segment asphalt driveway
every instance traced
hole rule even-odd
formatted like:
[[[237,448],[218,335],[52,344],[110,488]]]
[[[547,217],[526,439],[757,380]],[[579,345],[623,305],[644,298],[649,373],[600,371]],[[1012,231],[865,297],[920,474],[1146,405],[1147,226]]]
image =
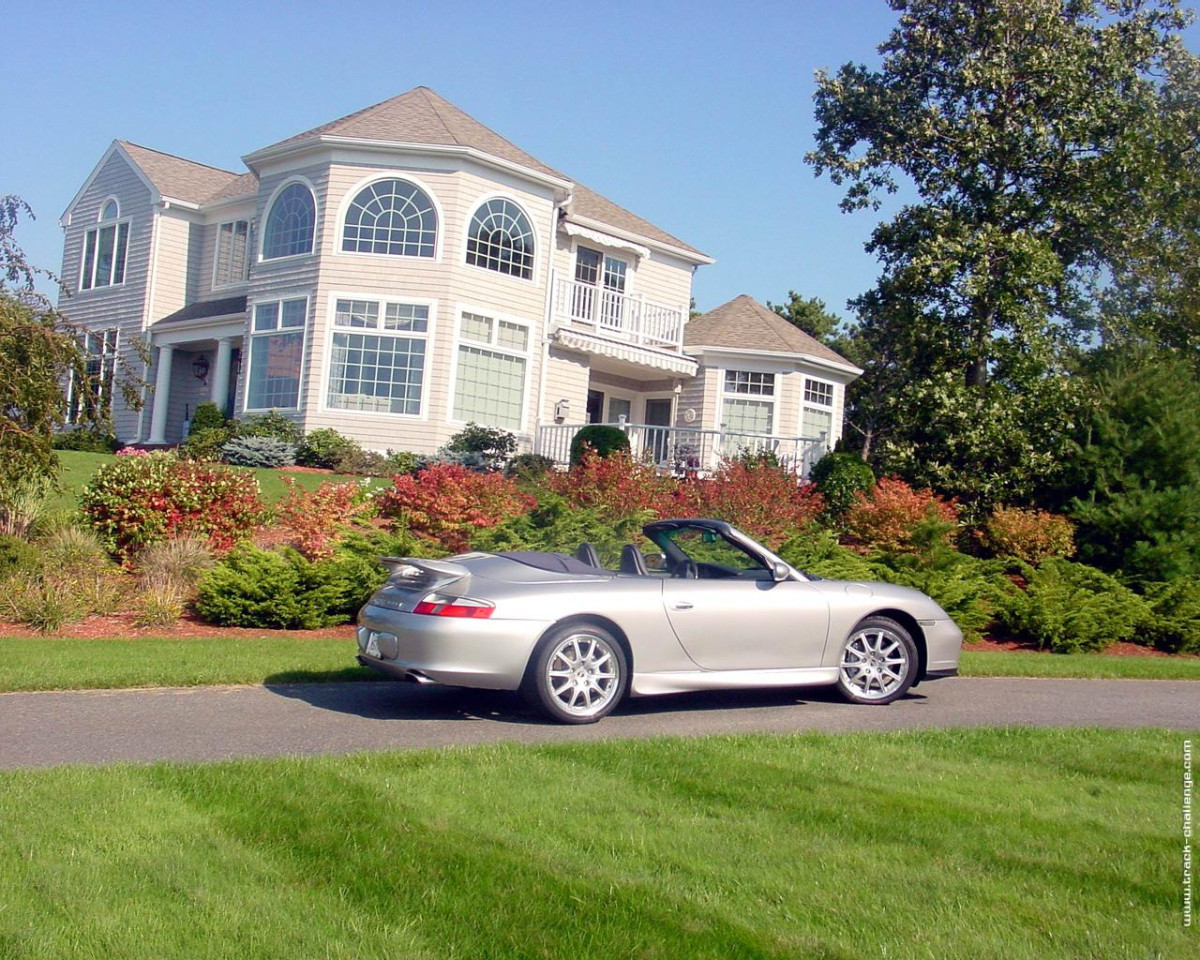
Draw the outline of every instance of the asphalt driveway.
[[[252,687],[213,687],[0,694],[0,767],[166,760],[197,761],[242,757],[339,753],[361,750],[435,747],[492,742],[551,742],[668,735],[693,736],[720,733],[821,731],[837,732],[990,725],[1153,727],[1200,730],[1200,682],[1174,681],[955,678],[923,685],[902,700],[886,707],[850,706],[826,688],[694,694],[633,700],[598,725],[566,727],[545,723],[514,694],[380,682]]]

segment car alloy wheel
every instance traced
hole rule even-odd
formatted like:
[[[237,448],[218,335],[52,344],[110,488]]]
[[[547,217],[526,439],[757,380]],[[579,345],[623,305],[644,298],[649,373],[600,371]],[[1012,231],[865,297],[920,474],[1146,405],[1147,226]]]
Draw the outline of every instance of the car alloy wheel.
[[[590,624],[568,625],[555,631],[543,641],[535,654],[526,688],[530,701],[553,718],[566,723],[586,723],[596,721],[611,711],[622,697],[627,683],[626,659],[620,645],[606,630]]]
[[[862,621],[851,633],[844,646],[839,667],[838,687],[844,696],[854,702],[877,704],[888,703],[903,695],[914,681],[917,662],[916,647],[909,633],[896,622],[884,617],[875,617]]]

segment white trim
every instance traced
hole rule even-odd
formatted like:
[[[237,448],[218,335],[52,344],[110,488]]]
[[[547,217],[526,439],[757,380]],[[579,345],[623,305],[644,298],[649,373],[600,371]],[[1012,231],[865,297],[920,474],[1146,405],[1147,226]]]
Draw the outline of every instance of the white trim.
[[[321,207],[317,200],[316,191],[312,183],[305,175],[293,174],[282,180],[271,193],[263,209],[262,221],[262,229],[258,231],[259,235],[256,239],[256,251],[255,264],[289,262],[316,255],[319,247],[318,233],[321,222]],[[314,207],[314,216],[312,246],[310,252],[266,259],[263,255],[266,234],[272,208],[281,192],[287,187],[297,182],[305,185],[312,196]]]
[[[114,194],[110,194],[102,200],[97,210],[96,220],[97,224],[104,224],[121,220],[120,205],[119,198]],[[106,220],[103,216],[104,209],[109,202],[115,203],[117,210],[116,216]]]
[[[411,176],[407,170],[378,170],[361,180],[346,191],[339,204],[334,233],[333,255],[337,257],[364,258],[385,262],[409,262],[442,263],[446,219],[443,208],[434,191],[424,182],[415,176]],[[345,218],[349,209],[359,194],[370,185],[385,180],[391,180],[407,182],[421,190],[432,204],[437,219],[433,257],[415,256],[400,254],[384,254],[368,252],[343,250]]]
[[[500,191],[493,191],[480,196],[469,204],[469,212],[464,222],[461,238],[458,263],[474,271],[481,271],[488,276],[497,276],[526,284],[538,285],[541,266],[546,257],[543,253],[542,241],[535,218],[531,216],[527,207],[508,194]],[[492,199],[500,199],[515,205],[529,224],[533,235],[534,247],[531,275],[528,279],[467,262],[466,257],[471,225],[478,210]]]
[[[304,409],[305,387],[310,359],[308,352],[310,346],[309,327],[313,320],[313,308],[314,298],[310,290],[302,293],[275,293],[254,302],[247,301],[247,316],[243,348],[245,371],[242,410],[243,414],[260,414],[275,410],[280,412],[299,413]],[[248,403],[252,374],[253,355],[252,344],[256,333],[254,329],[254,316],[257,305],[279,302],[281,315],[283,302],[302,298],[306,301],[304,326],[296,328],[278,328],[274,331],[259,331],[256,335],[266,337],[297,332],[302,334],[296,405],[292,407],[280,407],[250,408]]]
[[[587,244],[581,244],[578,239],[572,237],[570,250],[571,282],[580,283],[577,272],[578,264],[578,253],[581,247],[601,255],[600,269],[595,286],[597,290],[612,290],[604,285],[604,259],[611,259],[625,264],[627,269],[624,275],[625,281],[625,288],[619,291],[611,291],[629,299],[635,295],[633,289],[640,261],[628,259],[619,255],[611,253],[603,249],[597,250]]]
[[[358,417],[430,421],[432,383],[431,379],[437,322],[438,300],[433,298],[401,296],[373,293],[333,291],[327,297],[326,331],[323,340],[324,358],[318,371],[318,413],[345,417]],[[331,377],[333,335],[338,332],[356,334],[375,334],[396,337],[407,336],[424,339],[426,346],[422,372],[420,408],[418,415],[380,411],[357,410],[328,406],[328,390]],[[336,305],[338,299],[372,301],[383,307],[389,303],[409,304],[428,307],[429,314],[426,332],[407,334],[403,331],[369,330],[365,328],[335,327]],[[379,317],[385,316],[382,309]]]
[[[703,254],[689,251],[671,244],[656,240],[641,234],[614,226],[595,219],[574,213],[568,213],[567,222],[571,222],[625,239],[641,243],[650,248],[696,264],[706,265],[714,263],[715,259]]]
[[[250,168],[294,154],[313,151],[314,149],[341,146],[352,147],[370,152],[423,154],[470,158],[483,165],[516,174],[524,179],[556,188],[566,195],[573,185],[570,180],[546,174],[524,165],[509,161],[471,147],[397,141],[386,141],[330,135],[319,135],[314,137],[266,147],[243,156],[243,161]]]
[[[455,307],[445,423],[449,425],[463,425],[472,421],[458,419],[455,415],[455,403],[458,372],[459,347],[464,346],[475,347],[525,360],[525,374],[522,388],[520,425],[514,428],[498,427],[518,434],[526,432],[529,416],[530,389],[533,376],[533,358],[535,323],[525,318],[499,312],[490,307],[482,307],[458,301]],[[485,345],[475,341],[463,341],[461,335],[463,313],[470,313],[497,321],[501,321],[522,326],[527,330],[526,349],[522,351],[492,343]]]
[[[160,330],[150,329],[150,345],[154,346],[190,343],[211,339],[230,338],[243,338],[247,332],[245,318],[241,317],[234,321],[219,317],[209,317],[196,320],[173,323]],[[238,317],[235,313],[227,317]]]
[[[824,440],[830,450],[841,435],[840,425],[837,414],[839,389],[844,390],[844,385],[834,381],[811,375],[801,370],[796,373],[800,378],[799,401],[797,427],[797,435],[806,436],[804,425],[804,412],[810,409],[814,411],[828,414],[830,419],[829,429]],[[809,379],[818,384],[829,386],[831,390],[830,403],[826,405],[811,403],[806,400],[807,383]]]
[[[124,287],[128,270],[128,255],[132,240],[132,216],[110,220],[99,220],[82,232],[80,253],[81,255],[76,296],[83,295],[89,296],[96,293]],[[94,261],[91,272],[92,285],[84,289],[83,282],[87,266],[88,236],[92,234],[96,235],[95,253],[97,262],[99,254],[99,232],[110,228],[114,231],[113,242],[113,261],[112,274],[115,274],[117,262],[117,250],[122,226],[128,227],[122,265],[122,280],[98,286],[95,282],[96,273]]]
[[[693,344],[685,344],[683,350],[688,355],[711,353],[730,358],[744,357],[751,359],[774,360],[781,363],[805,363],[832,371],[850,375],[849,380],[855,379],[863,373],[862,369],[847,363],[843,364],[814,356],[810,354]]]

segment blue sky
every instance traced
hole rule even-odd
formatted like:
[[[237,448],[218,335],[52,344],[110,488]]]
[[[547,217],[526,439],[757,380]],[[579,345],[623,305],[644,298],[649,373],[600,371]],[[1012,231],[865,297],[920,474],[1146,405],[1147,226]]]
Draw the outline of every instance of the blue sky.
[[[716,3],[607,0],[604,4],[341,2],[39,2],[9,0],[5,14],[6,50],[0,64],[8,136],[0,154],[0,193],[18,193],[32,205],[39,220],[17,234],[32,262],[57,270],[62,256],[59,216],[112,139],[119,138],[241,173],[245,153],[424,83],[529,152],[707,252],[718,261],[697,271],[694,295],[703,310],[743,293],[779,302],[791,288],[843,312],[845,301],[873,285],[877,264],[861,249],[877,216],[839,213],[839,192],[802,162],[813,141],[813,70],[851,60],[870,60],[895,21],[883,0]]]

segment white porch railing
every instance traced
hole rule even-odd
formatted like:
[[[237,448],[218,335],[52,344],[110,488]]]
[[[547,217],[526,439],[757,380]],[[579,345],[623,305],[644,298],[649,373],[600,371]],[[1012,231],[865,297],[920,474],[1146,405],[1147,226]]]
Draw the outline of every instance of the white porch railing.
[[[595,333],[632,344],[681,352],[685,319],[684,310],[650,301],[641,296],[633,297],[599,286],[558,278],[555,283],[554,312],[557,320],[592,329]]]
[[[813,466],[830,447],[825,435],[815,438],[774,436],[755,433],[743,433],[724,430],[661,426],[619,422],[606,424],[623,430],[629,438],[632,456],[636,459],[679,475],[711,473],[719,468],[722,460],[748,452],[772,453],[784,469],[799,477],[806,477]],[[584,424],[542,424],[537,427],[534,452],[552,459],[559,466],[569,465],[571,441]]]

